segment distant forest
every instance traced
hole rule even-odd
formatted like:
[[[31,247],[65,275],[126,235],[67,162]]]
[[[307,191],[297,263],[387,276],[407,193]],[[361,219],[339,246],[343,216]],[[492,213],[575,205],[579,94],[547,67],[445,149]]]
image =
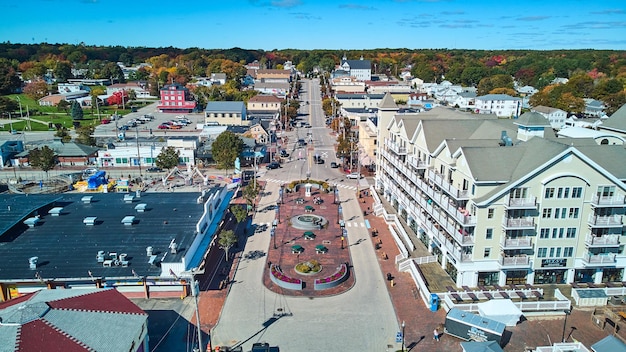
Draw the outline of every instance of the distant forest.
[[[0,44],[0,81],[7,65],[22,73],[22,78],[29,79],[51,70],[58,74],[57,81],[68,78],[67,67],[83,69],[90,78],[110,78],[112,66],[107,64],[121,62],[128,66],[146,62],[152,65],[133,78],[149,80],[155,83],[177,82],[184,84],[190,81],[193,76],[204,76],[219,72],[225,72],[229,79],[237,79],[246,73],[243,65],[258,60],[264,68],[281,68],[285,62],[290,61],[304,74],[313,72],[314,68],[329,72],[345,57],[355,60],[361,57],[371,61],[373,73],[397,77],[407,67],[413,75],[427,82],[439,82],[447,80],[455,84],[478,87],[479,94],[497,92],[513,94],[513,80],[521,86],[530,85],[541,91],[535,101],[542,104],[559,105],[573,105],[571,101],[556,102],[568,93],[567,99],[595,98],[605,101],[611,112],[626,102],[626,51],[596,50],[559,50],[543,51],[521,50],[481,50],[427,49],[309,50],[290,49],[267,51],[236,48],[226,49],[206,49],[196,48],[182,49],[171,47],[156,48],[115,46],[111,47],[64,44],[14,44],[6,42]],[[551,83],[557,76],[575,81],[568,86],[556,89]]]

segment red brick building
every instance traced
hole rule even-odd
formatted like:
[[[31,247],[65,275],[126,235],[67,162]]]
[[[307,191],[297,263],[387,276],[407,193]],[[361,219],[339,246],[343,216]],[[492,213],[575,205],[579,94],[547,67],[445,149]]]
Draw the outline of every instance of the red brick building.
[[[196,102],[190,94],[189,89],[179,84],[171,84],[163,87],[160,91],[160,101],[158,108],[161,112],[184,113],[189,113],[195,110],[196,106]]]

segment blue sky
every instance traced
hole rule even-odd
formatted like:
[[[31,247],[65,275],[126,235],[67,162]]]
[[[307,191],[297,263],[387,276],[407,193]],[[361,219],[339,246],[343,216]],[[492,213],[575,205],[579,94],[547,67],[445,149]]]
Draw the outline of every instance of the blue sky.
[[[0,25],[0,41],[16,43],[62,43],[96,45],[113,45],[143,47],[213,48],[276,49],[356,49],[399,48],[420,49],[443,48],[499,50],[504,49],[605,49],[626,50],[626,0],[541,0],[512,1],[500,0],[371,0],[186,0],[180,1],[146,0],[22,0],[4,3],[5,14]]]

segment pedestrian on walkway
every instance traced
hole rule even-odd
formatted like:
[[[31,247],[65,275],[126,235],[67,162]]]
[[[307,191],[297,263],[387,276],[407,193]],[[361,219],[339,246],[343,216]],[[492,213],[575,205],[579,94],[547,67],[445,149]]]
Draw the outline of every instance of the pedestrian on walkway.
[[[437,341],[440,341],[439,332],[438,328],[435,328],[433,332],[434,336],[433,334],[433,339]]]

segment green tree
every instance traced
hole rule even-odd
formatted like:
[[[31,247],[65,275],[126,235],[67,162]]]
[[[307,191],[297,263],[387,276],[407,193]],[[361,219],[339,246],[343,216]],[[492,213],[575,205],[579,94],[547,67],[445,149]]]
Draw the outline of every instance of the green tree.
[[[492,76],[481,79],[478,85],[478,90],[477,94],[480,96],[488,94],[493,90],[497,88],[508,88],[513,89],[514,85],[513,84],[513,79],[510,75],[502,74]]]
[[[122,70],[116,63],[112,62],[107,62],[102,68],[99,76],[102,78],[108,79],[115,80],[120,83],[125,82],[124,74]]]
[[[69,108],[70,108],[71,104],[65,100],[60,100],[58,104],[57,105],[57,111],[61,111],[67,113]]]
[[[246,200],[247,208],[249,209],[253,209],[255,204],[255,200],[258,195],[259,195],[261,188],[260,184],[255,182],[254,183],[250,183],[246,186],[242,188],[242,197]]]
[[[19,104],[14,100],[9,98],[9,97],[0,96],[0,113],[11,113],[15,111],[19,108]]]
[[[81,120],[83,119],[84,115],[83,116],[83,111],[80,105],[77,101],[73,101],[71,104],[71,108],[70,112],[71,116],[74,121]]]
[[[242,206],[238,205],[232,205],[230,208],[231,213],[233,214],[237,222],[240,223],[247,219],[248,214],[246,210]]]
[[[47,177],[48,171],[54,168],[56,164],[56,157],[54,151],[47,146],[43,146],[41,149],[37,148],[34,149],[29,152],[29,162],[32,167],[40,169],[45,172]]]
[[[219,169],[225,169],[227,170],[233,168],[236,158],[240,156],[243,150],[244,144],[241,138],[237,135],[229,131],[224,131],[215,140],[212,145],[212,156]]]
[[[72,66],[70,62],[68,61],[58,61],[55,66],[53,72],[54,76],[57,80],[57,82],[67,82],[68,79],[73,77],[71,71]]]
[[[91,146],[95,146],[96,144],[96,140],[93,136],[94,130],[95,132],[95,127],[92,125],[85,125],[77,128],[76,131],[77,135],[76,140],[78,143]]]
[[[170,147],[164,147],[161,151],[157,157],[155,161],[156,166],[160,168],[169,170],[173,168],[179,164],[180,152],[173,147],[169,146]]]
[[[62,142],[66,143],[71,141],[71,137],[69,133],[68,129],[60,124],[56,124],[56,131],[54,135],[56,137],[61,138]]]
[[[4,58],[0,58],[0,95],[5,95],[10,94],[14,92],[20,88],[22,83],[18,75],[16,70],[13,66],[10,61]]]
[[[236,242],[237,244],[237,238],[233,230],[225,230],[221,231],[218,237],[218,244],[225,250],[226,254],[226,261],[230,260],[229,259],[229,250]]]

